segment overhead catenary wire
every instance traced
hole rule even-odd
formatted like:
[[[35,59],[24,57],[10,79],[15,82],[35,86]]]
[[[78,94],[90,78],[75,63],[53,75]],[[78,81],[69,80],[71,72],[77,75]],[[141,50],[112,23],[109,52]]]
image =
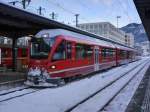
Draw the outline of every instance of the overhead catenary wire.
[[[125,10],[125,8],[122,1],[120,0],[118,0],[118,3],[121,5],[118,5],[123,7],[123,10],[127,17],[129,21],[129,23],[132,23],[132,19],[129,14],[127,10],[126,8]],[[129,4],[129,1],[127,0],[127,4]],[[139,25],[137,28],[140,30]],[[122,8],[121,7],[121,9],[122,9]]]
[[[76,13],[73,11],[67,8],[66,8],[60,4],[52,1],[53,0],[46,0],[48,1],[55,6],[59,8],[68,13],[72,14],[73,16],[77,14],[78,13]],[[80,14],[80,19],[87,21],[90,21],[88,20],[84,17],[83,18]]]
[[[124,6],[123,3],[124,5],[123,1],[119,0],[117,0],[119,5],[117,5],[121,8],[119,9],[123,9],[122,10],[126,16],[129,22],[130,24],[132,20],[128,12]]]

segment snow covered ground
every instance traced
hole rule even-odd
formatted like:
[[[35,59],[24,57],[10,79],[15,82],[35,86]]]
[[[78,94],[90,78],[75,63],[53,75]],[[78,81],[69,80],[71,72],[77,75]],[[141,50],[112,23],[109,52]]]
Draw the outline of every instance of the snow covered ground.
[[[8,93],[22,89],[28,88],[27,87],[23,85],[24,86],[21,86],[14,88],[3,90],[0,91],[0,95]]]
[[[46,89],[36,92],[32,94],[29,94],[25,96],[10,100],[5,102],[1,102],[0,105],[0,112],[44,112],[62,112],[80,101],[81,101],[93,93],[102,88],[111,82],[139,64],[139,63],[144,62],[148,59],[146,58],[142,59],[142,60],[118,67],[112,69],[94,76],[90,78],[86,78],[82,80],[74,82],[65,86],[57,88],[52,88]]]
[[[145,67],[145,63],[143,63],[143,64],[139,66],[135,69],[120,79],[118,80],[110,86],[106,88],[96,95],[87,101],[82,104],[81,104],[71,112],[97,112],[104,107],[106,103],[107,104],[111,98],[116,95],[119,90],[120,92],[120,88],[121,90],[123,86],[134,76],[135,76],[136,73],[143,68],[144,65]],[[112,111],[111,109],[111,112],[115,112],[117,111]],[[118,112],[120,112],[119,110]]]
[[[128,86],[125,87],[120,93],[121,94],[118,94],[112,102],[103,110],[106,110],[102,112],[123,112],[127,109],[126,108],[128,105],[131,99],[139,85],[142,80],[142,79],[145,74],[145,73],[149,67],[150,65],[150,63],[144,67],[137,75],[128,85]]]

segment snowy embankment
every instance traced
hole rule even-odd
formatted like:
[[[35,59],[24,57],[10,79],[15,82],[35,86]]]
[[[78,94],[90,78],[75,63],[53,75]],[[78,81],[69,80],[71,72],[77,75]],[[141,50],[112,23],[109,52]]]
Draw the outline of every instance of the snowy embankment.
[[[98,75],[78,81],[72,83],[65,86],[59,88],[47,89],[39,91],[35,93],[31,94],[21,97],[5,102],[1,102],[0,105],[0,111],[5,112],[19,112],[17,111],[24,112],[62,112],[64,111],[75,104],[84,99],[93,93],[102,88],[108,84],[112,81],[119,77],[136,66],[142,62],[146,61],[148,59],[142,59],[142,60],[128,64],[129,65],[122,65],[124,66],[114,68],[104,73],[99,73]]]

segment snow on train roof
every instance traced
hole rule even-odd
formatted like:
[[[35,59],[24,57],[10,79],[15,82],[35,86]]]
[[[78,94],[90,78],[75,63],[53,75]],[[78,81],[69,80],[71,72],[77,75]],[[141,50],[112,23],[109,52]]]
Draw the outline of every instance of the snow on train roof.
[[[77,33],[62,29],[49,29],[45,30],[42,30],[34,36],[39,37],[40,37],[45,34],[49,34],[51,36],[49,37],[54,37],[59,35],[70,36],[74,38],[80,39],[92,42],[93,44],[97,44],[103,46],[115,48],[115,47],[112,43],[102,40],[90,37],[91,36],[88,36]]]

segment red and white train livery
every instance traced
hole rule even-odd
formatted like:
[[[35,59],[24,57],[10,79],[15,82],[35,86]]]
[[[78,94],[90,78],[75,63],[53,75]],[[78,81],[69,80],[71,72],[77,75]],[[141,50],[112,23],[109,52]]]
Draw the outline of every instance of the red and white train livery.
[[[77,33],[61,29],[50,29],[46,30],[43,30],[39,32],[36,36],[32,38],[30,46],[29,69],[30,67],[28,74],[28,80],[24,83],[31,86],[47,86],[56,85],[63,82],[63,80],[68,79],[75,76],[85,75],[93,72],[124,64],[134,61],[136,52],[134,49],[117,44],[102,40],[91,37]]]

